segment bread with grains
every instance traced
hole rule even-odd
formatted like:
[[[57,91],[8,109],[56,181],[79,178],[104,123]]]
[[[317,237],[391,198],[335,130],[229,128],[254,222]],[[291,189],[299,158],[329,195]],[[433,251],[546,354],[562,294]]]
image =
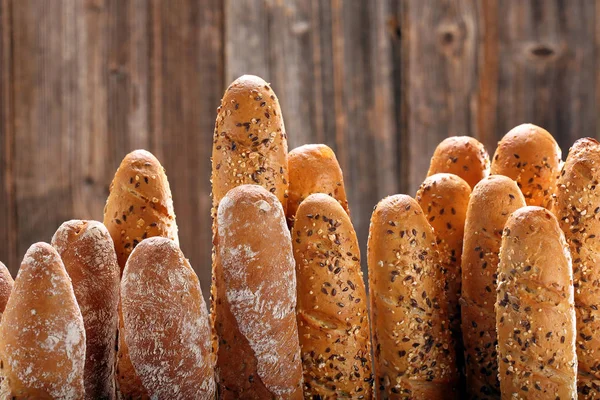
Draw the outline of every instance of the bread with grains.
[[[9,271],[5,265],[0,261],[0,319],[5,309],[13,287],[14,285],[14,281]]]
[[[456,399],[459,395],[457,389],[459,374],[456,364],[455,350],[446,310],[448,306],[444,289],[444,282],[434,233],[418,203],[408,195],[395,195],[384,199],[377,205],[372,215],[368,242],[368,261],[372,332],[374,352],[375,390],[379,399]]]
[[[305,398],[346,398],[369,399],[373,398],[372,385],[373,381],[367,299],[360,261],[360,252],[357,237],[347,212],[336,200],[327,194],[317,193],[309,196],[300,204],[292,231],[292,241],[296,267],[297,291],[297,318],[303,368]]]
[[[498,352],[499,376],[502,399],[577,399],[576,381],[577,361],[575,346],[575,315],[571,258],[567,243],[555,217],[551,212],[541,207],[528,206],[519,209],[512,214],[505,225],[500,253],[496,309],[496,323],[498,338]]]

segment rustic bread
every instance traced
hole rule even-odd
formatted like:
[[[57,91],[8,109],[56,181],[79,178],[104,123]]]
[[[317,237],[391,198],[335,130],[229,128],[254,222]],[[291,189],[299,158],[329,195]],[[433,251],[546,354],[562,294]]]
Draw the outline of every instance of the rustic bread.
[[[83,319],[74,294],[72,284],[59,255],[53,247],[45,243],[36,243],[31,246],[25,255],[16,279],[0,325],[0,371],[3,379],[0,385],[0,397],[4,399],[84,399],[85,332]]]
[[[368,244],[369,284],[374,353],[375,387],[380,399],[453,399],[459,396],[457,389],[459,375],[455,359],[455,350],[447,315],[447,302],[444,290],[445,285],[433,230],[417,202],[405,194],[384,198],[375,208],[371,221]]]
[[[482,143],[474,138],[467,136],[453,136],[445,139],[437,146],[431,159],[429,170],[427,175],[430,176],[439,173],[449,173],[457,175],[466,181],[472,188],[482,179],[488,176],[490,171],[490,162],[488,154]]]
[[[299,205],[292,233],[292,241],[296,267],[297,291],[297,319],[303,367],[305,398],[372,398],[372,368],[366,292],[360,262],[360,252],[356,234],[346,210],[333,198],[326,194],[311,194]]]
[[[463,342],[465,350],[465,364],[467,397],[472,400],[491,400],[500,398],[500,388],[498,378],[496,321],[495,313],[497,269],[499,261],[498,256],[500,248],[503,228],[510,214],[525,205],[525,200],[515,181],[501,175],[492,175],[479,182],[471,194],[467,210],[462,258],[462,286],[461,309]]]
[[[5,265],[0,261],[0,319],[5,309],[11,292],[14,285],[13,279],[9,271]]]
[[[600,181],[600,143],[591,138],[584,138],[577,141],[570,150],[558,181],[555,204],[553,210],[569,245],[573,259],[573,265],[575,296],[575,305],[577,320],[578,394],[580,400],[600,398],[600,315],[600,287],[598,283],[600,279],[600,191],[597,187]]]
[[[496,310],[498,345],[499,381],[503,399],[573,399],[577,398],[576,383],[577,360],[575,346],[575,315],[571,257],[563,234],[554,215],[544,208],[529,206],[518,209],[510,216],[505,226],[500,253]]]
[[[542,128],[532,124],[521,124],[510,131],[499,141],[491,166],[491,174],[504,175],[516,181],[524,196],[528,205],[551,208],[551,200],[556,186],[556,182],[561,166],[561,150],[551,134]]]
[[[308,144],[296,148],[290,151],[288,158],[289,172],[289,192],[287,213],[288,223],[292,227],[294,217],[300,203],[310,195],[314,193],[325,193],[336,199],[341,205],[345,211],[349,214],[348,203],[345,190],[342,171],[333,150],[327,146],[322,144]]]
[[[134,249],[126,264],[121,284],[122,304],[126,340],[132,363],[144,387],[152,398],[163,399],[214,399],[215,394],[214,369],[215,361],[211,346],[211,333],[208,313],[197,276],[175,242],[167,238],[155,237],[144,240]]]
[[[215,240],[215,246],[218,252],[214,273],[215,328],[219,339],[217,371],[221,399],[302,398],[302,370],[295,312],[296,302],[296,284],[291,239],[281,204],[277,198],[263,187],[255,185],[243,185],[232,189],[221,201],[218,208],[217,222],[218,230]]]
[[[53,237],[52,244],[62,258],[65,268],[71,279],[75,296],[83,318],[86,335],[86,357],[84,375],[85,399],[114,399],[116,395],[114,373],[116,354],[115,350],[117,333],[120,271],[117,261],[113,242],[106,228],[102,223],[95,221],[72,220],[62,224]]]

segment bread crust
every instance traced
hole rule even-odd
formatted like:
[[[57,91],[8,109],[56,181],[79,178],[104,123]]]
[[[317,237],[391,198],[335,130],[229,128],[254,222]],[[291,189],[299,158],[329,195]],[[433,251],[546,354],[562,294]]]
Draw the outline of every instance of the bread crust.
[[[600,211],[600,193],[597,187],[600,181],[600,143],[593,138],[584,138],[575,142],[570,150],[558,181],[555,204],[553,210],[564,233],[573,258],[573,265],[575,296],[575,305],[577,320],[578,394],[580,400],[600,398],[600,338],[598,334],[600,330],[600,284]]]
[[[381,399],[443,399],[458,398],[457,386],[458,374],[455,357],[455,351],[447,315],[447,302],[444,290],[444,282],[434,233],[418,203],[407,195],[395,195],[382,200],[374,210],[369,233],[368,252],[369,283],[376,391]]]
[[[472,137],[466,136],[453,136],[445,139],[437,146],[431,159],[429,170],[427,176],[429,176],[440,173],[449,173],[457,175],[467,182],[472,188],[482,179],[488,176],[490,172],[490,160],[487,152],[482,143]]]
[[[524,196],[528,205],[535,206],[540,206],[550,209],[552,197],[556,187],[556,182],[561,166],[561,150],[551,134],[544,129],[532,124],[522,124],[512,129],[500,140],[492,161],[491,170],[492,174],[504,175],[516,181]]]
[[[101,222],[93,221],[71,220],[62,224],[52,238],[52,245],[62,258],[65,268],[71,279],[75,296],[83,318],[86,335],[86,357],[84,375],[85,399],[116,399],[115,381],[116,341],[118,317],[120,271],[117,261],[113,242],[106,227]]]
[[[307,144],[291,150],[288,157],[289,173],[289,191],[287,215],[288,225],[292,226],[295,215],[301,202],[313,193],[325,193],[337,200],[344,210],[349,214],[348,202],[346,195],[342,171],[333,150],[324,144]]]
[[[170,239],[159,237],[143,240],[131,254],[125,268],[121,285],[123,316],[127,343],[131,360],[136,372],[151,398],[188,399],[214,399],[216,389],[214,379],[214,371],[215,359],[211,349],[211,334],[208,313],[202,294],[198,278],[176,243]]]
[[[358,240],[348,214],[336,200],[327,194],[318,193],[309,195],[299,206],[292,232],[292,241],[296,266],[297,288],[297,319],[303,366],[304,398],[352,398],[371,399],[373,395],[372,388],[372,367],[366,291],[361,270]]]
[[[0,397],[5,398],[32,399],[84,399],[85,333],[83,319],[74,294],[72,284],[59,255],[53,247],[45,243],[36,243],[31,246],[24,257],[0,325],[0,369],[3,379],[0,385]]]
[[[0,261],[0,319],[6,307],[11,292],[14,285],[14,281],[9,271],[5,265]]]
[[[498,378],[496,319],[495,315],[496,283],[502,232],[509,216],[518,209],[525,206],[525,200],[515,181],[501,175],[492,175],[479,182],[471,194],[467,211],[462,258],[462,286],[461,309],[463,342],[465,348],[466,396],[472,400],[485,400],[500,399],[500,388]]]
[[[498,340],[499,379],[503,399],[575,399],[577,395],[576,387],[577,363],[575,345],[575,316],[571,257],[563,234],[554,215],[544,208],[528,206],[519,209],[510,216],[505,226],[500,253],[496,313]]]
[[[302,399],[302,371],[295,310],[296,304],[296,284],[291,239],[281,204],[276,197],[261,186],[253,185],[243,185],[230,190],[219,204],[217,219],[218,230],[215,243],[218,253],[214,277],[216,286],[215,307],[215,326],[219,341],[217,367],[220,395],[222,399],[242,399],[273,398]]]

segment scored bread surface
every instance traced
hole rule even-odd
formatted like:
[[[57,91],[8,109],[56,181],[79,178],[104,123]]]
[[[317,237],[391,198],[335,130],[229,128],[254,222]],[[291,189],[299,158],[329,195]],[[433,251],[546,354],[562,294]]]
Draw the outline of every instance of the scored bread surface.
[[[11,292],[14,285],[14,281],[9,271],[5,265],[0,261],[0,319],[5,309],[7,303]]]

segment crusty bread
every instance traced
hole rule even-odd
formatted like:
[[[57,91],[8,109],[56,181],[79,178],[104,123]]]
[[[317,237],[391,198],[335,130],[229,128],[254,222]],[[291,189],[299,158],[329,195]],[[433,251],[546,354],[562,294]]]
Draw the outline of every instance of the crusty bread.
[[[342,171],[333,150],[327,146],[322,144],[308,144],[296,148],[290,151],[288,159],[289,171],[289,192],[287,213],[288,223],[291,227],[295,215],[301,202],[311,194],[316,193],[324,193],[329,195],[336,199],[347,213],[349,213],[348,203],[345,190]]]
[[[561,167],[561,150],[551,134],[542,128],[532,124],[521,124],[510,131],[499,141],[491,166],[491,174],[504,175],[516,181],[524,196],[528,205],[551,208],[551,201],[556,185],[556,180]]]
[[[197,276],[175,242],[167,238],[156,237],[143,240],[131,254],[126,265],[121,283],[122,305],[126,340],[132,363],[141,381],[151,398],[162,399],[214,399],[215,394],[214,369],[215,361],[211,346],[211,334],[208,313]]]
[[[433,230],[417,202],[405,194],[384,198],[374,209],[369,234],[368,251],[369,284],[374,353],[375,387],[380,399],[458,399],[457,383],[459,374],[456,366],[455,351],[447,315],[447,302],[444,290],[444,281]]]
[[[431,159],[429,170],[427,175],[430,176],[439,173],[449,173],[457,175],[466,181],[472,188],[482,179],[488,176],[490,171],[490,162],[488,154],[482,143],[474,138],[467,136],[453,136],[445,139],[437,146]]]
[[[116,351],[115,353],[118,318],[117,310],[119,299],[120,270],[117,261],[113,242],[106,228],[102,223],[95,221],[72,220],[64,223],[59,227],[52,240],[52,245],[58,252],[71,279],[75,296],[83,317],[86,335],[86,357],[84,375],[85,399],[114,399],[116,395],[114,370]]]
[[[319,193],[308,196],[299,206],[292,232],[292,241],[296,266],[298,304],[297,317],[303,367],[305,398],[372,398],[372,368],[366,292],[360,265],[360,251],[356,235],[348,214],[335,199],[326,194]]]
[[[466,394],[470,400],[491,400],[500,398],[500,390],[498,378],[496,320],[495,315],[496,283],[502,232],[505,224],[510,214],[525,205],[525,200],[515,181],[501,175],[492,175],[479,182],[472,191],[467,211],[462,259],[462,286],[461,309],[463,342],[465,350]]]
[[[53,247],[45,243],[36,243],[31,246],[25,255],[16,279],[0,325],[0,369],[3,379],[0,385],[0,398],[7,399],[84,399],[85,332],[83,319],[74,294],[72,284],[59,255]]]
[[[0,261],[0,319],[4,311],[14,284],[13,278],[5,265]]]
[[[500,253],[496,310],[496,320],[498,339],[499,376],[502,399],[573,399],[577,398],[576,385],[576,375],[577,363],[575,345],[575,315],[571,259],[567,243],[554,215],[544,208],[528,206],[519,209],[510,216],[505,226]]]
[[[586,138],[577,141],[570,150],[558,182],[554,212],[564,233],[572,254],[577,322],[578,390],[579,400],[600,398],[600,314],[600,285],[600,207],[600,188],[596,188],[600,181],[600,143],[594,139]]]
[[[260,399],[275,398],[302,399],[302,371],[295,310],[296,304],[296,284],[291,239],[281,204],[275,196],[262,187],[255,185],[243,185],[232,189],[221,201],[218,208],[217,223],[218,228],[215,245],[218,251],[214,274],[216,288],[214,300],[215,308],[215,327],[219,340],[217,370],[221,399]]]
[[[227,89],[221,101],[216,120],[213,138],[212,163],[212,172],[213,218],[220,201],[230,189],[243,184],[256,184],[264,187],[279,199],[284,209],[287,209],[288,172],[287,163],[287,137],[280,107],[277,97],[267,82],[257,76],[245,75],[235,80]]]

